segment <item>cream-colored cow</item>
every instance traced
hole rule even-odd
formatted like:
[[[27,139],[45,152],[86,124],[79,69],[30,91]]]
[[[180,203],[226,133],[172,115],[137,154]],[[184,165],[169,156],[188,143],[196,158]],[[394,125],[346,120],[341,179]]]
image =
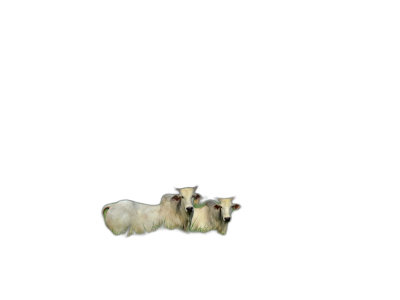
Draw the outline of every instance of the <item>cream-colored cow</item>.
[[[204,202],[204,207],[200,203],[199,207],[195,207],[190,227],[190,231],[205,232],[212,230],[217,230],[218,233],[222,234],[226,234],[227,230],[227,226],[231,219],[231,215],[232,211],[240,209],[240,205],[232,203],[234,197],[229,198],[217,198],[219,202],[212,200],[208,200]]]
[[[149,205],[128,200],[122,200],[112,204],[105,205],[102,210],[107,227],[116,235],[125,233],[129,236],[135,233],[143,233],[157,230],[160,226],[164,226],[170,229],[180,228],[186,231],[189,225],[191,216],[193,215],[193,202],[195,197],[195,191],[197,187],[192,188],[187,188],[177,189],[179,194],[172,195],[164,195],[160,204],[156,205]]]

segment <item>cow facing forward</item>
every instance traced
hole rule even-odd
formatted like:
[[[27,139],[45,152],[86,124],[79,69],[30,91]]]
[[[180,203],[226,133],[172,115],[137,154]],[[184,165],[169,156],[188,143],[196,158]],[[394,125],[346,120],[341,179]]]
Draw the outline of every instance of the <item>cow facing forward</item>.
[[[234,210],[238,210],[241,206],[238,204],[232,204],[234,197],[229,198],[217,198],[218,202],[213,200],[209,200],[205,201],[203,206],[195,207],[190,227],[190,231],[205,232],[212,230],[217,230],[217,232],[224,235],[227,231],[228,224],[231,220],[231,215]]]
[[[197,197],[195,193],[197,187],[192,188],[187,188],[177,189],[180,194],[170,195],[164,195],[160,204],[156,205],[149,205],[128,200],[122,200],[112,204],[105,205],[102,210],[106,225],[116,235],[127,233],[128,237],[134,233],[140,234],[157,230],[160,226],[164,226],[170,229],[180,228],[186,231],[189,225],[191,216],[193,215],[193,200]]]

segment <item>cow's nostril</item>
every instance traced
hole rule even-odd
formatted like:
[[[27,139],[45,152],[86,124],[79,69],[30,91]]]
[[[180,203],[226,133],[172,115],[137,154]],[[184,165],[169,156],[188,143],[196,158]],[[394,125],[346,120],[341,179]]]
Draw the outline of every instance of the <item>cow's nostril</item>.
[[[193,212],[193,207],[187,207],[186,210],[188,212]]]
[[[229,217],[228,217],[224,218],[225,223],[226,222],[228,222],[232,219]]]

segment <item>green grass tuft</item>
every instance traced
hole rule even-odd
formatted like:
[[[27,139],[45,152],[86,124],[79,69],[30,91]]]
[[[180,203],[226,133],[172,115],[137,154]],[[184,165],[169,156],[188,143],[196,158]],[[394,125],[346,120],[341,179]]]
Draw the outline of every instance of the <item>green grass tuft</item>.
[[[197,219],[193,222],[191,222],[189,229],[190,232],[199,232],[203,233],[216,229],[214,228],[207,226],[200,228],[202,227],[195,229],[193,229],[195,222]]]
[[[169,227],[165,225],[165,219],[159,223],[158,224],[158,225],[153,224],[152,229],[154,231],[163,230],[167,230],[171,229]]]

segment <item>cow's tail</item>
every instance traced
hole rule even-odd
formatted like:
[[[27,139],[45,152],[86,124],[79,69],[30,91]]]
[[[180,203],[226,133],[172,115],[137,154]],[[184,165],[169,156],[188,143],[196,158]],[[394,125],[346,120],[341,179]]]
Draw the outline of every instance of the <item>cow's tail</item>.
[[[110,209],[111,205],[112,204],[108,204],[104,206],[102,210],[102,214],[104,218],[105,221],[107,211]]]

